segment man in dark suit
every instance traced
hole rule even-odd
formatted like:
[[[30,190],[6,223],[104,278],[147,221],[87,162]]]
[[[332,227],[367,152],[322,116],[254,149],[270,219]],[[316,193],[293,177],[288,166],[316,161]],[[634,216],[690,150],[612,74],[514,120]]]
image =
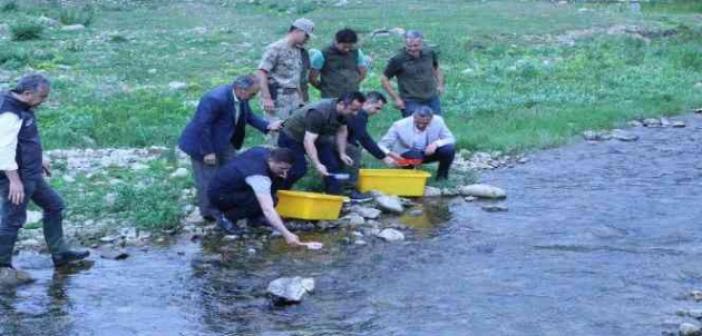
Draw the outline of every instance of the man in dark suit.
[[[182,133],[179,142],[179,147],[192,158],[193,174],[196,185],[199,209],[202,216],[207,220],[213,221],[216,217],[217,210],[210,205],[207,195],[207,190],[209,183],[217,169],[231,160],[235,155],[237,150],[241,148],[245,138],[245,125],[249,124],[263,133],[279,130],[281,122],[268,122],[252,112],[248,101],[258,93],[260,86],[256,77],[252,75],[239,76],[233,83],[220,86],[210,91],[201,98],[194,116]]]

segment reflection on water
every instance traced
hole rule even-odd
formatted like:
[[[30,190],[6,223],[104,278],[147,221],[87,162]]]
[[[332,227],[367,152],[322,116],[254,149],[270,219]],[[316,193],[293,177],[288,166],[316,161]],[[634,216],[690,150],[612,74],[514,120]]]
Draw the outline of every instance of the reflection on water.
[[[183,240],[132,252],[125,261],[96,259],[94,265],[54,272],[48,256],[22,253],[16,263],[39,280],[34,284],[0,294],[0,335],[453,335],[655,335],[672,329],[684,319],[674,314],[679,309],[699,308],[699,304],[679,299],[692,289],[702,288],[702,263],[695,262],[702,255],[702,235],[698,222],[702,215],[699,201],[702,197],[698,159],[702,146],[697,129],[702,123],[691,116],[686,129],[634,130],[642,139],[635,143],[607,142],[594,145],[585,143],[535,154],[527,165],[485,174],[481,180],[508,189],[509,198],[499,203],[509,207],[509,212],[489,213],[480,209],[486,202],[427,200],[405,215],[389,221],[408,230],[407,240],[390,244],[363,233],[362,228],[343,228],[329,232],[301,233],[302,239],[323,241],[325,248],[317,251],[288,247],[280,237],[270,237],[263,231],[251,233],[255,238],[227,241],[215,236],[196,243]],[[298,305],[274,308],[264,292],[268,283],[280,276],[314,276],[317,288]],[[366,245],[355,244],[361,233]]]

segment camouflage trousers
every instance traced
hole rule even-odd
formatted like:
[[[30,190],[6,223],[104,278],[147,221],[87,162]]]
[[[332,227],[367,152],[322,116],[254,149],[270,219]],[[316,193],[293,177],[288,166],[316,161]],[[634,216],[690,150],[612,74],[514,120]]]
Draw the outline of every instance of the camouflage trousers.
[[[303,102],[298,91],[289,92],[282,89],[278,89],[277,96],[274,102],[274,110],[273,114],[265,113],[265,119],[270,122],[288,119],[293,112],[303,104]],[[278,140],[278,132],[270,132],[267,137],[266,143],[270,146],[277,146]]]

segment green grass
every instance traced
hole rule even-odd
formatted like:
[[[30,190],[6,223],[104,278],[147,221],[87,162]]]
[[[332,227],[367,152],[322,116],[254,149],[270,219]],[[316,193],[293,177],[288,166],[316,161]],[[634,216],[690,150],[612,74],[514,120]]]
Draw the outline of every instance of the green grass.
[[[166,145],[173,148],[199,97],[208,89],[255,69],[264,46],[282,36],[293,19],[303,15],[317,22],[317,37],[310,46],[318,49],[328,44],[336,30],[350,26],[360,33],[363,51],[374,60],[363,90],[380,89],[379,76],[389,57],[403,45],[400,37],[369,37],[374,29],[399,27],[423,30],[429,43],[438,50],[447,81],[447,94],[441,98],[445,116],[458,138],[459,148],[516,152],[562,145],[584,130],[615,127],[633,118],[683,113],[702,104],[700,83],[702,76],[702,26],[698,19],[700,9],[698,1],[673,1],[644,3],[642,13],[633,13],[622,4],[555,4],[545,1],[362,0],[337,7],[334,2],[246,0],[182,2],[161,1],[112,3],[80,1],[71,10],[39,0],[22,2],[22,7],[0,12],[0,20],[13,26],[34,22],[41,15],[62,19],[63,23],[89,24],[90,28],[76,33],[46,28],[39,39],[20,41],[0,39],[0,68],[15,78],[31,69],[47,72],[55,84],[51,99],[39,113],[46,148]],[[389,106],[370,122],[372,133],[379,137],[400,114]],[[172,210],[157,211],[156,220],[143,212],[137,219],[149,226],[172,215]],[[640,28],[641,34],[606,34],[606,28],[621,25]],[[168,89],[169,81],[188,82],[188,90],[175,92]],[[247,145],[260,144],[263,138],[251,129]],[[123,190],[134,198],[150,198],[149,192]],[[169,199],[176,190],[165,188],[155,199]],[[314,187],[316,179],[311,174],[304,186]],[[575,40],[564,38],[572,35],[581,36]]]
[[[40,39],[44,28],[40,24],[33,22],[18,22],[10,26],[10,31],[12,36],[12,40],[17,41],[24,41]]]

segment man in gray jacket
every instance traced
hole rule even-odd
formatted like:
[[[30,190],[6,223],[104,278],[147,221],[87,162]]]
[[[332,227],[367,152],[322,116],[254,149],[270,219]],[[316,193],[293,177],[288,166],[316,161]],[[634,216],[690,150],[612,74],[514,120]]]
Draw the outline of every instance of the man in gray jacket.
[[[420,159],[422,163],[429,163],[438,161],[439,165],[436,178],[439,180],[448,178],[448,173],[455,156],[455,137],[449,129],[441,116],[435,115],[429,106],[419,106],[411,116],[395,122],[381,140],[379,146],[387,153],[392,152],[400,154],[405,159]]]

